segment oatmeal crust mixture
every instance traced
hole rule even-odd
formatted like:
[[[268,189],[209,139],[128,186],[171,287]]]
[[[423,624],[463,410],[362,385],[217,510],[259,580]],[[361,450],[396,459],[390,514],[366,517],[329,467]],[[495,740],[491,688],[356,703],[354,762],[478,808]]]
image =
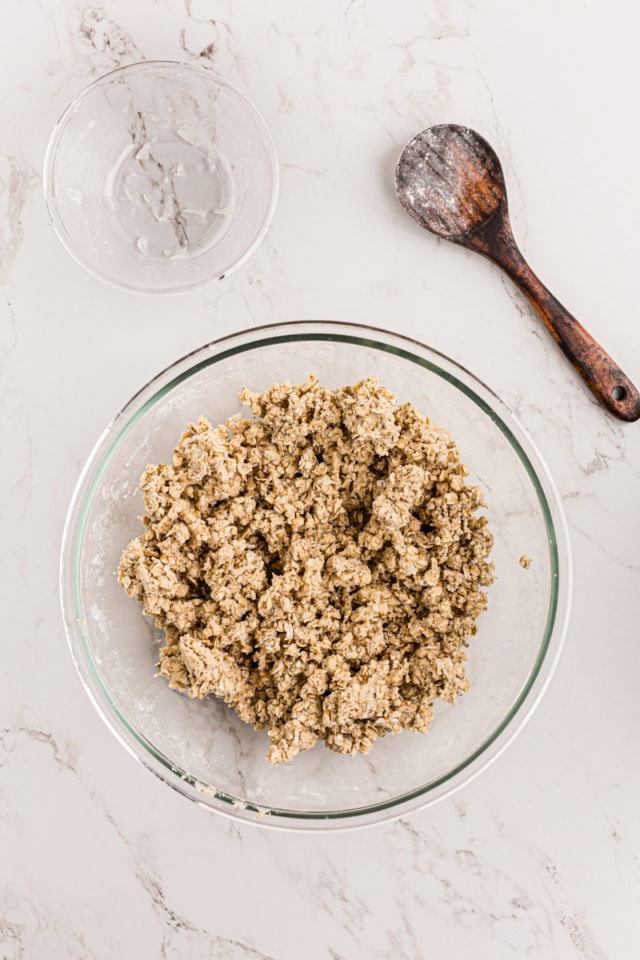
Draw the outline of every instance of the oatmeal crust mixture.
[[[141,479],[145,505],[145,530],[122,554],[118,575],[121,586],[167,634],[158,669],[173,687],[199,698],[213,695],[224,700],[246,722],[267,730],[271,743],[267,758],[273,764],[288,760],[320,740],[339,753],[368,752],[377,737],[406,730],[427,731],[436,697],[450,703],[470,687],[465,675],[465,648],[487,603],[484,589],[494,580],[488,557],[492,544],[480,489],[465,482],[468,472],[451,437],[408,404],[397,406],[394,395],[373,378],[332,391],[312,377],[303,385],[277,384],[260,395],[244,388],[239,398],[256,416],[213,426],[203,416],[182,435],[169,465],[149,465]]]

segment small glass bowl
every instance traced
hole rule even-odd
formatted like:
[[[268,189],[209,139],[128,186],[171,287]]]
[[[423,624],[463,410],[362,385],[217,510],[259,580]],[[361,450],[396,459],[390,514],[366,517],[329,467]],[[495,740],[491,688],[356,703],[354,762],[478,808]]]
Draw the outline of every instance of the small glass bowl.
[[[249,257],[263,238],[274,213],[278,189],[278,166],[274,145],[266,125],[252,104],[236,88],[204,66],[158,61],[131,64],[107,74],[86,88],[66,110],[52,132],[44,164],[44,193],[51,221],[63,245],[91,274],[122,289],[147,293],[188,292],[229,273]]]
[[[327,829],[376,823],[444,798],[487,767],[523,726],[548,684],[562,645],[569,608],[571,568],[565,522],[558,497],[539,453],[508,409],[490,389],[452,361],[421,344],[381,330],[338,323],[306,322],[253,329],[209,344],[175,363],[142,388],[114,419],[97,444],[80,477],[67,518],[61,560],[61,587],[64,616],[72,653],[87,691],[110,729],[138,760],[181,794],[229,816],[277,827]],[[266,762],[268,735],[243,723],[232,710],[214,698],[198,701],[170,689],[165,679],[154,676],[162,634],[115,582],[120,552],[140,531],[144,508],[138,481],[147,464],[169,462],[175,445],[187,424],[203,414],[216,424],[241,411],[238,392],[245,385],[260,392],[276,381],[303,382],[311,372],[333,388],[373,375],[396,394],[399,403],[409,402],[450,432],[471,472],[469,479],[483,487],[494,542],[492,554],[497,580],[490,588],[488,611],[482,614],[468,650],[470,689],[453,707],[437,701],[433,723],[426,735],[406,731],[377,741],[369,754],[352,757],[333,754],[321,744],[274,769]],[[519,563],[523,554],[532,559],[528,570]]]

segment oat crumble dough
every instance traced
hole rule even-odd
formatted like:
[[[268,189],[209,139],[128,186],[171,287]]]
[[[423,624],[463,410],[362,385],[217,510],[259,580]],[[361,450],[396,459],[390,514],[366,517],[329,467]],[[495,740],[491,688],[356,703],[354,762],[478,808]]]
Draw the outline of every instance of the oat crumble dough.
[[[190,426],[175,448],[172,464],[148,466],[141,479],[146,511],[144,533],[128,545],[119,564],[118,581],[167,634],[158,669],[171,686],[201,699],[211,694],[224,700],[246,722],[267,730],[271,742],[267,758],[273,764],[289,760],[322,739],[330,749],[342,753],[368,752],[377,737],[406,730],[427,731],[436,697],[451,703],[470,687],[465,675],[465,648],[487,603],[484,589],[494,580],[488,557],[492,544],[480,489],[465,482],[468,472],[451,437],[408,404],[397,407],[394,396],[373,377],[335,391],[324,387],[313,376],[303,385],[276,384],[260,396],[244,388],[239,397],[256,418],[231,420],[213,427],[204,416]]]

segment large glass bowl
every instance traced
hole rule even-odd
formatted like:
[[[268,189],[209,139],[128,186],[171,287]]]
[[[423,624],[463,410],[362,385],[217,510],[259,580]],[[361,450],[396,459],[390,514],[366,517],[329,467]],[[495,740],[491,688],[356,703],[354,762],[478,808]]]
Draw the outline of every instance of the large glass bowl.
[[[451,793],[488,766],[522,727],[546,687],[560,651],[569,609],[570,563],[564,519],[558,498],[540,455],[508,409],[485,385],[447,358],[414,341],[384,331],[346,324],[306,322],[253,329],[209,344],[182,359],[157,376],[122,409],[101,437],[82,473],[67,517],[61,561],[61,587],[65,622],[74,659],[88,693],[111,730],[140,762],[185,796],[229,816],[270,826],[328,829],[382,821],[433,802]],[[439,702],[428,734],[404,732],[377,741],[369,755],[340,756],[320,745],[273,769],[265,760],[268,736],[241,722],[235,713],[214,698],[199,702],[173,690],[155,674],[161,634],[116,583],[116,570],[123,547],[140,532],[143,504],[137,481],[148,463],[167,462],[185,426],[203,413],[215,424],[242,410],[236,394],[245,385],[261,391],[275,382],[303,382],[313,372],[322,383],[335,388],[374,374],[404,402],[409,401],[452,434],[472,475],[484,492],[495,543],[492,555],[497,578],[489,593],[489,606],[469,647],[468,674],[473,688],[452,707]],[[532,559],[528,570],[518,563],[523,554]]]
[[[52,132],[44,164],[44,195],[53,225],[64,246],[90,273],[121,288],[146,293],[167,293],[191,290],[233,271],[255,250],[271,222],[278,191],[278,165],[274,146],[266,125],[252,104],[237,89],[203,65],[149,60],[117,69],[88,86],[65,111]]]

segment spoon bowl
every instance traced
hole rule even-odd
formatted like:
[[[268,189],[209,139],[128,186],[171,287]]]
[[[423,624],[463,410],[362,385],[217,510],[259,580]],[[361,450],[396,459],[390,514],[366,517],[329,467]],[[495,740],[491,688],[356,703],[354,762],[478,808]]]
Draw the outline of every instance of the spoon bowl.
[[[396,192],[403,206],[420,225],[440,237],[457,241],[479,227],[493,216],[501,204],[506,202],[506,189],[503,173],[498,157],[487,142],[468,128],[449,125],[438,125],[421,132],[410,141],[403,151],[395,171]]]

